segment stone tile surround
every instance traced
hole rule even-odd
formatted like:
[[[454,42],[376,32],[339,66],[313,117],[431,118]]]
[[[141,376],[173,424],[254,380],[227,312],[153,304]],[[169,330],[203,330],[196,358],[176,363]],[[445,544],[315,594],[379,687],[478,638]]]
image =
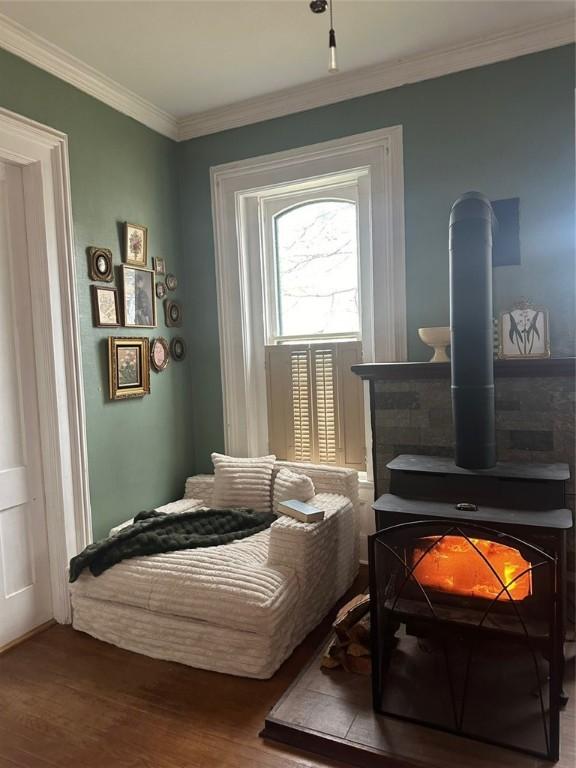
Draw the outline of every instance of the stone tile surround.
[[[576,358],[554,358],[521,361],[515,360],[495,361],[495,382],[497,449],[498,461],[568,462],[571,472],[571,479],[568,485],[569,503],[573,510],[576,483],[575,434],[576,411],[575,382]],[[370,384],[373,437],[373,454],[376,491],[379,496],[389,489],[389,475],[386,464],[397,455],[404,453],[453,456],[453,430],[449,363],[380,363],[353,366],[353,371]]]
[[[568,488],[574,510],[575,466],[575,403],[574,380],[568,376],[548,377],[497,377],[495,383],[497,443],[497,453],[499,461],[565,462],[570,465],[572,475]],[[404,380],[374,379],[374,406],[376,475],[378,494],[388,491],[389,475],[385,464],[399,454],[405,453],[453,456],[453,428],[449,379],[416,378]]]

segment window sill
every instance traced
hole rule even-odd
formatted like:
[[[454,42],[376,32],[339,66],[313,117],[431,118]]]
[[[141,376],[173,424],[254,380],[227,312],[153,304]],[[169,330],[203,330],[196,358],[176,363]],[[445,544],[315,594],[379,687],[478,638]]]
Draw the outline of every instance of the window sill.
[[[373,480],[369,478],[367,472],[358,472],[359,480],[359,488],[361,495],[367,497],[369,496],[371,501],[373,499],[374,491],[374,484]]]

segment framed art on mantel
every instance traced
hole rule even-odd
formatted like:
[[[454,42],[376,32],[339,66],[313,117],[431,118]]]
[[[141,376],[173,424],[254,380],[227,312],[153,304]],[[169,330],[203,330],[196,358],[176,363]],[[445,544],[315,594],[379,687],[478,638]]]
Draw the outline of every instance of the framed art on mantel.
[[[122,265],[123,287],[123,310],[124,326],[129,327],[156,327],[156,311],[154,273],[152,270]]]
[[[550,358],[549,315],[547,308],[532,305],[528,300],[520,300],[511,309],[500,314],[499,333],[499,359]]]
[[[125,222],[124,229],[124,259],[126,264],[142,267],[146,267],[147,263],[147,246],[148,232],[146,227]]]
[[[150,393],[150,374],[149,357],[150,353],[149,340],[144,337],[109,337],[108,343],[109,349],[109,394],[111,400],[118,400],[143,396]]]

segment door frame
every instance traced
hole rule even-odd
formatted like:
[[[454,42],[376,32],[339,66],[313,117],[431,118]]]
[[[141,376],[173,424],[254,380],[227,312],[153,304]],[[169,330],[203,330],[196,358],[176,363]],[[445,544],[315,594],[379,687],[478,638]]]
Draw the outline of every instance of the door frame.
[[[67,135],[0,107],[0,160],[18,165],[22,168],[30,280],[34,353],[38,386],[41,456],[44,485],[53,608],[54,618],[61,623],[68,623],[71,618],[67,571],[69,560],[91,541],[92,531],[88,476],[85,411],[77,295]]]

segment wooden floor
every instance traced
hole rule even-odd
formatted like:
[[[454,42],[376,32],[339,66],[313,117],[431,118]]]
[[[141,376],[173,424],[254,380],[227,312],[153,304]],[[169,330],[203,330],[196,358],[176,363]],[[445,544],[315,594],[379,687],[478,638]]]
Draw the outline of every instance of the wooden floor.
[[[62,626],[55,626],[0,655],[0,768],[202,768],[341,768],[345,765],[262,741],[258,735],[269,711],[299,673],[328,632],[330,623],[327,619],[298,649],[270,681],[250,680],[212,673],[129,653]],[[363,588],[366,579],[361,577],[351,595]]]
[[[307,664],[329,631],[329,618],[298,649],[270,681],[256,681],[206,672],[133,654],[99,642],[68,627],[54,626],[0,655],[0,768],[179,768],[347,768],[344,764],[262,740],[258,735],[268,713]],[[394,758],[381,760],[382,766],[400,764]],[[354,594],[363,587],[366,579],[359,579]],[[483,764],[482,768],[495,768],[494,764]],[[457,768],[470,768],[460,762]],[[319,713],[310,712],[312,720]]]

